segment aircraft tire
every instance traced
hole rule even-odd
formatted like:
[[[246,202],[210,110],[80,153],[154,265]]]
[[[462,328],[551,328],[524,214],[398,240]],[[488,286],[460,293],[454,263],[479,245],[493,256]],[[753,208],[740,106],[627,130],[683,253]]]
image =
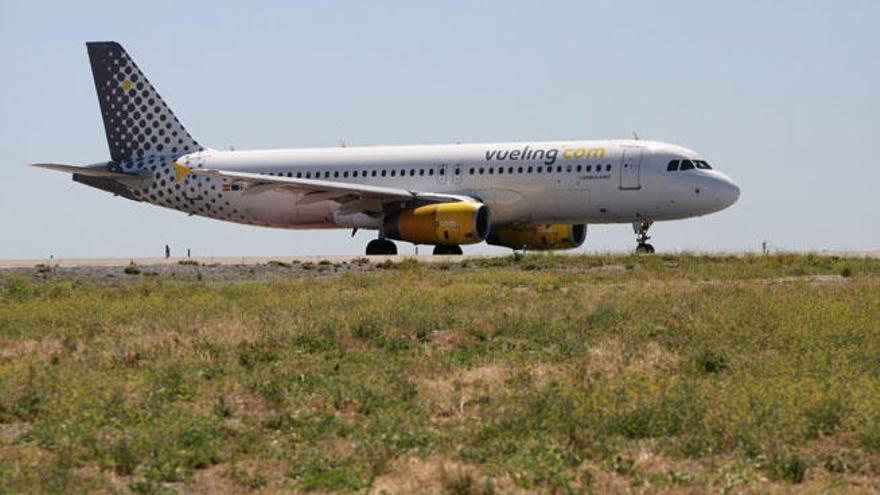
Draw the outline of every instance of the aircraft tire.
[[[433,255],[462,255],[463,252],[460,246],[456,245],[435,245],[433,251]]]
[[[374,239],[367,244],[366,251],[366,256],[379,255],[397,255],[397,250],[396,246],[392,241],[385,239]]]
[[[655,251],[654,247],[650,244],[646,243],[641,243],[637,245],[636,252],[642,254],[653,254]]]

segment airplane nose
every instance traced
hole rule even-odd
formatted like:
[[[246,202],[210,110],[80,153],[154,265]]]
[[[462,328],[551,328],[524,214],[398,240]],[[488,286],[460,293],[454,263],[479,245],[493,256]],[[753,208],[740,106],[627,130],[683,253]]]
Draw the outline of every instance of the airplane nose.
[[[740,195],[740,188],[731,180],[725,177],[724,179],[719,179],[715,188],[716,192],[716,197],[722,208],[726,208],[736,203]]]

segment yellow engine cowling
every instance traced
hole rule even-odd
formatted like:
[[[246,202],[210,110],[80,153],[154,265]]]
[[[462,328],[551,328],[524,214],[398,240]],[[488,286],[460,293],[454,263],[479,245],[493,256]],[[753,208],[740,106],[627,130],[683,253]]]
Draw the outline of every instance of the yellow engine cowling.
[[[492,230],[487,239],[488,244],[502,246],[514,249],[545,250],[556,250],[577,248],[582,245],[586,236],[586,224],[548,224],[542,225],[515,227],[504,227]]]
[[[485,239],[489,231],[488,209],[481,203],[455,202],[428,205],[412,209],[404,210],[386,216],[383,222],[384,237],[420,244],[445,245],[455,245],[479,243]]]

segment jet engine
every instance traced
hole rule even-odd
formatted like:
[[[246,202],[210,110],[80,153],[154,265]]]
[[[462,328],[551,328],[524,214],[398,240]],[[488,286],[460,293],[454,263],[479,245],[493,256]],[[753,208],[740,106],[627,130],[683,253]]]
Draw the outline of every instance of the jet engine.
[[[488,244],[507,247],[514,249],[545,250],[552,250],[571,249],[581,246],[585,240],[587,227],[583,224],[546,224],[529,226],[493,228],[487,239]]]
[[[487,208],[482,203],[458,202],[433,204],[397,212],[385,217],[383,223],[384,234],[387,238],[406,241],[416,244],[449,245],[471,244],[482,242],[489,233],[489,217]]]

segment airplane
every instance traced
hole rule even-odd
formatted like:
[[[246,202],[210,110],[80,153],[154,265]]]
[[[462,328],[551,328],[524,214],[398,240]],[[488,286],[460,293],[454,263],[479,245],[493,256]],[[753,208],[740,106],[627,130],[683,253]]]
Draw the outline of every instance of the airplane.
[[[546,142],[352,147],[237,151],[222,151],[202,145],[188,133],[122,46],[116,42],[87,42],[87,48],[110,152],[110,161],[83,166],[43,163],[32,165],[71,174],[74,181],[136,201],[147,202],[199,216],[266,227],[301,229],[370,229],[379,234],[366,245],[366,255],[397,254],[396,241],[433,246],[434,255],[462,255],[461,246],[484,242],[517,250],[573,249],[584,244],[588,224],[631,223],[639,253],[654,253],[647,231],[654,222],[697,217],[722,210],[736,203],[741,191],[730,177],[712,168],[700,154],[679,145],[640,140],[573,140]]]

